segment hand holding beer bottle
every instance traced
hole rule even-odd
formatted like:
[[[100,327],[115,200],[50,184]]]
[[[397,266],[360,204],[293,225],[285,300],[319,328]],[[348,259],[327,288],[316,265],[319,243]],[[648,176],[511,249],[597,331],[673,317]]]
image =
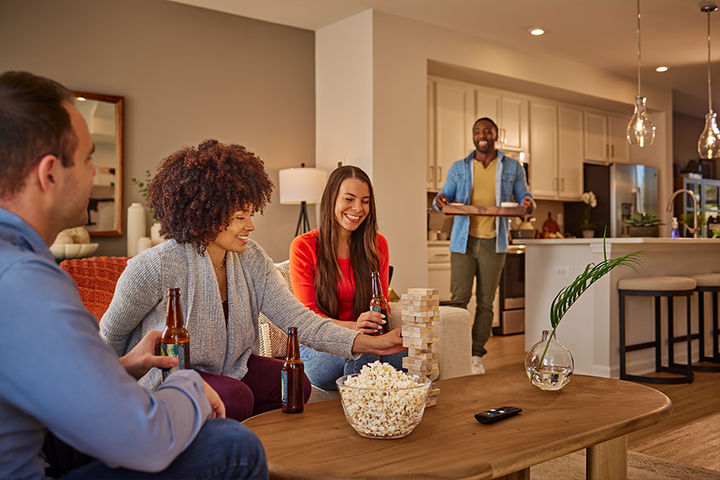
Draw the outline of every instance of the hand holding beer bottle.
[[[190,369],[190,363],[189,334],[184,324],[180,300],[180,288],[169,288],[166,318],[166,325],[160,337],[160,355],[166,356],[179,358],[177,366],[170,368],[162,369],[162,377],[163,381],[174,371],[180,369]]]
[[[370,310],[384,315],[385,323],[379,324],[376,332],[372,335],[380,335],[389,331],[389,311],[387,301],[384,296],[380,282],[380,277],[378,271],[371,272],[372,290],[372,297],[370,301]]]

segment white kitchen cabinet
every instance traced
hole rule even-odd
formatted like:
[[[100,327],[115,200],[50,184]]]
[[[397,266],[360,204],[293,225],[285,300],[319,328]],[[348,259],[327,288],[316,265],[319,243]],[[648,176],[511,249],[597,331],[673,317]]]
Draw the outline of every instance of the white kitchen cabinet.
[[[617,163],[629,163],[630,161],[629,149],[630,149],[626,136],[626,132],[629,119],[621,116],[613,115],[608,116],[609,124],[609,145],[610,149],[609,154],[609,161]]]
[[[582,166],[583,144],[583,114],[581,110],[549,103],[530,101],[530,185],[533,196],[538,199],[555,200],[577,200],[581,198],[583,185]]]
[[[584,115],[584,159],[588,162],[606,164],[608,160],[608,153],[609,149],[608,142],[608,118],[606,114],[588,111],[587,110]]]
[[[426,183],[427,190],[435,190],[435,134],[434,130],[435,120],[435,90],[436,82],[429,80],[427,87],[427,166],[426,170],[427,174]]]
[[[530,153],[529,175],[531,192],[535,198],[556,199],[559,187],[557,164],[558,141],[557,134],[557,106],[553,104],[531,101],[529,109]]]
[[[476,100],[475,119],[483,117],[490,117],[498,126],[498,138],[497,147],[502,151],[514,152],[521,151],[527,151],[528,145],[528,101],[523,98],[492,89],[475,88]]]
[[[434,89],[429,89],[429,97],[433,97],[429,102],[429,138],[428,145],[431,149],[428,156],[428,188],[432,190],[440,190],[444,184],[447,171],[454,162],[463,158],[473,149],[471,130],[474,112],[474,90],[471,85],[458,82],[433,80]]]
[[[578,200],[582,197],[583,189],[583,164],[582,160],[583,148],[583,112],[575,108],[560,106],[558,110],[558,191],[557,196],[559,200]]]
[[[499,117],[499,121],[501,148],[507,151],[527,151],[528,133],[527,112],[528,104],[527,100],[515,97],[503,96],[500,101],[501,112]]]

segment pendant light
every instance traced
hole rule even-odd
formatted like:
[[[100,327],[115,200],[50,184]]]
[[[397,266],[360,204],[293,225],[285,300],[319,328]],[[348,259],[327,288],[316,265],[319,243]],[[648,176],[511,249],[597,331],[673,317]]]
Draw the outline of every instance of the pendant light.
[[[637,0],[637,37],[638,41],[637,58],[637,66],[638,94],[635,99],[635,104],[633,116],[631,118],[626,131],[626,138],[631,146],[638,146],[642,148],[649,145],[653,142],[655,135],[655,126],[649,119],[646,109],[646,98],[641,95],[641,73],[640,69],[641,63],[641,40],[640,21],[641,17],[640,12],[640,0]]]
[[[707,159],[711,159],[720,157],[720,131],[717,124],[717,116],[712,107],[711,84],[710,55],[710,14],[717,10],[717,6],[712,2],[702,2],[700,8],[702,12],[707,14],[707,50],[708,54],[707,67],[708,97],[708,112],[705,116],[705,126],[698,142],[698,152],[701,158]]]

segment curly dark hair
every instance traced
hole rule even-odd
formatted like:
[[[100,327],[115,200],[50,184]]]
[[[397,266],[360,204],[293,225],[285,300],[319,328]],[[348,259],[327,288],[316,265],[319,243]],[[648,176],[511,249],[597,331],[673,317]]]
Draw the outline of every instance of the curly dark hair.
[[[234,144],[227,145],[213,139],[203,141],[198,147],[187,147],[170,155],[165,159],[148,187],[150,205],[161,225],[161,234],[177,241],[194,245],[200,254],[230,223],[232,214],[240,210],[261,211],[269,201],[274,187],[260,159],[240,145]]]

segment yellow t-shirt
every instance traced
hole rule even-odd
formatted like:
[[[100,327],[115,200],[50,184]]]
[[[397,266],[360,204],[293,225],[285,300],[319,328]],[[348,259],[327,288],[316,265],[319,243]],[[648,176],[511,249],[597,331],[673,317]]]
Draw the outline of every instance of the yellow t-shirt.
[[[473,189],[471,197],[471,205],[486,206],[496,206],[495,191],[495,183],[497,163],[497,157],[488,164],[486,169],[480,161],[473,160],[473,172],[474,178]],[[474,215],[470,217],[469,235],[478,238],[496,238],[495,217]]]

